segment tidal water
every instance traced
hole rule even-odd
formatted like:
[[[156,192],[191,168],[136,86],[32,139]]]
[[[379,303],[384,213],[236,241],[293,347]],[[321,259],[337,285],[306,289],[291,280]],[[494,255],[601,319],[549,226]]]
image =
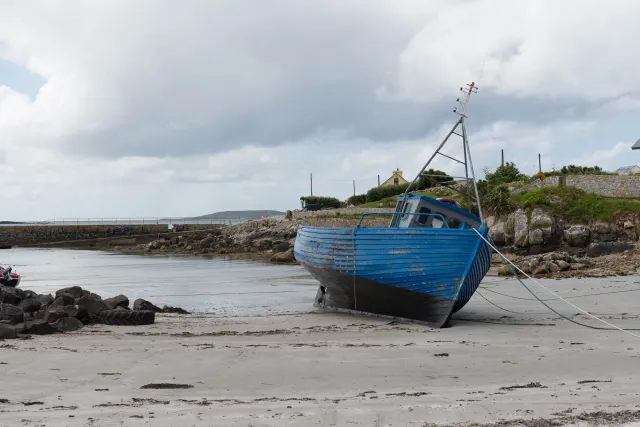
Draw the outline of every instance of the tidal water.
[[[52,293],[61,288],[77,285],[107,298],[120,294],[126,295],[132,303],[137,298],[144,298],[160,306],[164,305],[179,306],[189,311],[210,312],[225,316],[256,315],[311,311],[318,283],[299,266],[275,265],[258,261],[233,258],[206,258],[122,255],[104,252],[62,249],[37,249],[17,248],[0,251],[0,264],[4,267],[11,266],[23,276],[20,288],[33,290],[39,293]]]

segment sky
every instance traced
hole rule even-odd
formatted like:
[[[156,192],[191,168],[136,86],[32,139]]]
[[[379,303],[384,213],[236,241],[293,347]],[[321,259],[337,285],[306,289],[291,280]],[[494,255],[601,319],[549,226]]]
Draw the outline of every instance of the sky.
[[[441,0],[269,0],[135,0],[35,0],[28,2],[0,0],[0,188],[11,207],[0,216],[3,220],[39,220],[66,218],[197,216],[223,210],[299,208],[299,197],[310,193],[309,177],[312,172],[314,194],[344,199],[354,192],[363,193],[400,167],[408,180],[414,177],[458,117],[452,112],[461,87],[473,81],[480,87],[470,104],[466,122],[475,171],[479,176],[500,164],[500,150],[526,174],[537,173],[538,152],[545,170],[569,164],[598,165],[608,170],[640,163],[640,153],[629,148],[640,136],[640,80],[637,76],[640,4],[637,0],[575,1]],[[455,175],[462,173],[457,163],[441,157],[433,166]],[[444,151],[452,157],[463,153],[457,139]]]

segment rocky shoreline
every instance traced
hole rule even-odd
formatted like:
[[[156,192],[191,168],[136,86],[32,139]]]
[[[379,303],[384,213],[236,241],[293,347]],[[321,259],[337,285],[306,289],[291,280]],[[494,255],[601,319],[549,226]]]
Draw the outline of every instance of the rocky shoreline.
[[[74,286],[58,290],[54,296],[50,294],[38,294],[32,291],[0,285],[0,339],[24,338],[30,335],[45,335],[63,332],[72,332],[91,324],[120,325],[134,326],[139,325],[149,325],[155,323],[155,313],[169,313],[190,314],[181,308],[167,306],[160,308],[143,299],[136,299],[131,310],[129,300],[124,294],[105,299],[100,296],[78,286]]]

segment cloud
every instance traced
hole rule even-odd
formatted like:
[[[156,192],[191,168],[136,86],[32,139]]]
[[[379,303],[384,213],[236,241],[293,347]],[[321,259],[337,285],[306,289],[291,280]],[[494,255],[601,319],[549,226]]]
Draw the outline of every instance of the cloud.
[[[639,161],[631,158],[632,154],[631,147],[634,143],[630,141],[618,142],[609,147],[591,152],[584,153],[575,159],[569,164],[591,166],[599,166],[606,170],[612,171],[621,166],[626,166],[635,165]]]
[[[31,219],[55,216],[197,215],[224,209],[297,207],[299,196],[309,192],[309,173],[314,173],[314,193],[345,197],[352,195],[352,180],[361,193],[400,168],[412,179],[452,124],[457,88],[480,77],[480,92],[472,101],[468,125],[476,173],[499,164],[501,149],[527,173],[536,172],[538,152],[542,154],[543,167],[560,167],[573,159],[591,161],[589,156],[614,142],[630,140],[640,92],[634,43],[640,33],[635,21],[640,3],[621,0],[612,5],[586,0],[579,6],[546,1],[510,2],[502,0],[419,1],[352,0],[243,2],[200,0],[159,3],[151,0],[95,2],[55,1],[14,2],[0,0],[0,59],[41,77],[44,83],[34,97],[0,76],[0,156],[5,194],[20,198],[11,215]],[[459,164],[440,157],[433,166],[460,175]],[[460,144],[447,147],[447,154],[461,156]],[[626,160],[623,153],[608,160],[612,167]]]

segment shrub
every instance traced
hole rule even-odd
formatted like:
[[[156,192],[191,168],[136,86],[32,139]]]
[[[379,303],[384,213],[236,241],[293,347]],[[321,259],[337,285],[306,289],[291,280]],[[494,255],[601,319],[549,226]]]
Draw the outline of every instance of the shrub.
[[[521,173],[513,162],[508,162],[503,166],[499,166],[493,173],[485,171],[485,177],[487,182],[492,185],[497,185],[509,183],[522,180],[523,179],[527,179],[527,177]]]
[[[499,186],[491,187],[487,189],[482,197],[484,199],[483,204],[487,212],[496,215],[500,215],[507,214],[513,211],[517,208],[517,204],[513,199],[510,191],[504,184]]]
[[[366,202],[373,202],[389,197],[396,195],[402,195],[406,190],[409,184],[402,184],[404,185],[393,186],[375,187],[369,190],[366,195]]]
[[[348,198],[347,201],[350,204],[355,205],[359,205],[363,204],[367,202],[367,196],[364,194],[360,195],[355,195]]]
[[[311,204],[320,204],[321,208],[339,208],[342,206],[342,202],[336,198],[332,197],[314,196],[301,196],[300,199],[302,203],[302,207]]]

